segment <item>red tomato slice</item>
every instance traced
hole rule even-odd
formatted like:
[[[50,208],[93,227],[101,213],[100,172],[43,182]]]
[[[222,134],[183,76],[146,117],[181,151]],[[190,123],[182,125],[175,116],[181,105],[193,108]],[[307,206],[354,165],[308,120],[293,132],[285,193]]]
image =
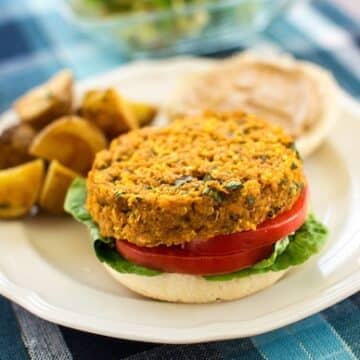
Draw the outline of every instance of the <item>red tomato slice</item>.
[[[197,240],[184,244],[185,248],[195,253],[204,254],[208,254],[231,253],[253,248],[266,246],[274,243],[280,239],[296,231],[305,221],[307,215],[308,193],[308,188],[305,187],[293,207],[289,210],[278,215],[276,218],[267,220],[262,223],[254,230],[235,233],[227,235],[220,235],[207,240]]]
[[[133,263],[155,269],[158,269],[167,272],[183,273],[197,275],[212,275],[229,273],[249,267],[261,260],[267,257],[272,253],[273,249],[272,245],[231,254],[213,256],[209,255],[204,255],[194,254],[189,251],[177,246],[168,247],[164,246],[159,246],[152,248],[139,247],[126,241],[120,240],[116,240],[116,248],[120,254]]]
[[[281,238],[290,234],[298,229],[305,221],[307,210],[308,189],[305,188],[291,210],[285,212],[270,220],[265,221],[255,231],[247,231],[226,235],[217,236],[206,241],[194,241],[183,246],[159,246],[151,248],[140,247],[123,240],[116,240],[116,250],[128,260],[136,264],[164,271],[200,275],[211,275],[228,273],[240,270],[251,266],[270,255],[273,250],[273,244]]]

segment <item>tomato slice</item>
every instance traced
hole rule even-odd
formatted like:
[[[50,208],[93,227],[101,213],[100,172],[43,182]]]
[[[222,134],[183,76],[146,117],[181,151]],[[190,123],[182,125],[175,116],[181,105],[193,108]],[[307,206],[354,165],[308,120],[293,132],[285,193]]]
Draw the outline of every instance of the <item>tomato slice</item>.
[[[184,245],[184,247],[192,252],[202,254],[224,254],[236,252],[243,250],[266,246],[274,243],[280,239],[296,231],[305,221],[307,215],[308,195],[308,189],[306,186],[293,206],[290,210],[280,213],[276,218],[267,220],[261,224],[254,230],[235,233],[227,235],[221,235],[205,240],[195,240]]]
[[[213,275],[234,272],[251,266],[270,255],[273,250],[274,243],[283,237],[293,233],[304,223],[307,213],[308,189],[305,188],[292,208],[273,219],[264,221],[255,231],[247,231],[214,237],[205,241],[197,240],[181,246],[159,246],[151,248],[138,246],[123,240],[116,240],[116,250],[128,260],[136,264],[168,272],[173,272],[197,275]]]
[[[198,275],[212,275],[229,273],[249,267],[261,260],[269,256],[273,251],[273,245],[253,249],[231,254],[219,255],[215,256],[194,254],[190,251],[183,249],[179,246],[165,247],[167,246],[159,246],[152,248],[143,248],[122,240],[116,240],[116,247],[117,251],[128,260],[136,264],[167,272],[171,272]]]

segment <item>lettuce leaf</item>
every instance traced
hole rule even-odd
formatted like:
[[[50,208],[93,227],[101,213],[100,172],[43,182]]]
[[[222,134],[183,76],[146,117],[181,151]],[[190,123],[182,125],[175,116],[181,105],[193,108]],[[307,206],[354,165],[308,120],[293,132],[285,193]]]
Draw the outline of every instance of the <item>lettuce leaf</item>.
[[[86,181],[81,178],[76,178],[72,183],[67,193],[64,205],[65,211],[72,215],[76,220],[86,225],[90,233],[96,255],[99,260],[109,265],[118,272],[125,273],[131,273],[141,275],[152,276],[160,274],[160,271],[136,265],[123,258],[114,248],[114,239],[109,237],[103,237],[100,233],[98,225],[93,221],[86,207],[86,198],[87,194]]]
[[[268,258],[261,261],[249,268],[235,272],[221,275],[209,276],[203,276],[207,281],[226,281],[251,275],[258,274],[270,271],[280,271],[292,266],[302,264],[321,249],[326,240],[328,232],[325,226],[317,221],[313,214],[309,216],[305,223],[294,233],[280,240],[275,244],[274,251]],[[86,208],[86,198],[87,194],[86,183],[84,179],[76,178],[70,187],[65,200],[64,210],[72,215],[75,219],[87,226],[94,244],[94,249],[99,260],[107,264],[117,271],[123,273],[130,273],[147,276],[154,276],[163,273],[157,270],[148,268],[131,263],[122,257],[114,248],[114,238],[104,237],[100,234],[98,225],[94,222]]]
[[[210,276],[204,277],[208,280],[213,281],[223,281],[266,272],[271,271],[280,271],[292,266],[298,265],[303,263],[320,250],[323,246],[325,244],[328,232],[326,227],[322,224],[311,214],[306,221],[296,232],[284,239],[279,241],[275,245],[275,249],[273,254],[267,259],[263,260],[251,267],[237,272],[222,275]],[[283,243],[285,239],[289,239],[287,244]]]

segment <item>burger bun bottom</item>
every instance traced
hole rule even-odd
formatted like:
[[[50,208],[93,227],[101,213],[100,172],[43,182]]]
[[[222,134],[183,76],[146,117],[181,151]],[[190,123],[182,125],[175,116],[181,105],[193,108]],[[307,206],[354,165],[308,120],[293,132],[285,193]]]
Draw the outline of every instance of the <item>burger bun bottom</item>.
[[[241,278],[224,281],[209,281],[200,276],[175,273],[166,273],[154,276],[145,276],[141,275],[120,273],[113,269],[108,264],[103,264],[110,275],[124,286],[137,293],[146,297],[164,301],[180,303],[210,303],[218,301],[226,301],[239,299],[257,292],[271,286],[284,276],[288,269],[276,272],[268,272],[261,274],[252,275]]]

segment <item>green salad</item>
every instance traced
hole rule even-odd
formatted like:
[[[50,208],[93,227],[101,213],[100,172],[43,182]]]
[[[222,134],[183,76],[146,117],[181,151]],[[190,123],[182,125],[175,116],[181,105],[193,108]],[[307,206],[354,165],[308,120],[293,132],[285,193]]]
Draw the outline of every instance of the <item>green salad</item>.
[[[95,6],[101,9],[106,13],[126,13],[142,11],[143,12],[150,12],[159,10],[172,9],[176,10],[189,5],[195,5],[207,3],[212,2],[216,2],[213,0],[83,0],[84,3],[90,6]]]

